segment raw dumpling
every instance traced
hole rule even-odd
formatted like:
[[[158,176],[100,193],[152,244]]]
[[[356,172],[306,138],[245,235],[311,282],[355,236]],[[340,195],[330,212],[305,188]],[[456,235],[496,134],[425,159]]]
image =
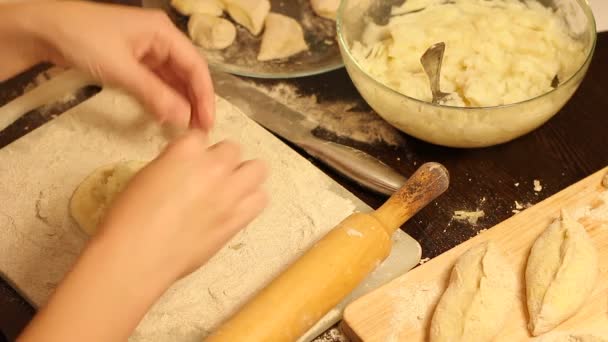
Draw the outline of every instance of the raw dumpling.
[[[223,12],[224,8],[224,4],[219,0],[171,0],[171,6],[183,15],[190,16],[197,13],[201,13],[210,15],[215,16],[221,16]]]
[[[561,218],[553,222],[536,240],[531,250],[526,269],[526,282],[527,304],[530,317],[529,330],[535,337],[552,329],[577,312],[583,304],[593,288],[598,274],[598,256],[593,243],[582,225],[562,211]]]
[[[188,31],[191,38],[196,44],[206,49],[214,50],[225,49],[233,43],[237,34],[235,26],[228,20],[204,14],[194,14],[189,18],[188,25]]]
[[[127,161],[104,166],[97,169],[90,174],[78,187],[72,196],[70,203],[70,214],[82,230],[89,235],[93,235],[96,231],[98,225],[113,200],[125,187],[130,180],[146,163],[139,161]]]
[[[448,287],[442,296],[433,315],[430,331],[430,342],[473,341],[478,342],[491,341],[501,330],[513,304],[517,300],[516,291],[516,277],[511,266],[492,242],[487,242],[474,247],[465,253],[459,258],[452,271]]]
[[[267,16],[265,31],[262,40],[260,51],[257,58],[260,61],[266,61],[276,59],[286,58],[309,49],[304,39],[303,29],[297,21],[292,18],[279,14],[271,13]]]
[[[311,4],[314,11],[317,15],[329,19],[336,20],[337,12],[339,8],[340,4],[340,0],[311,0]]]
[[[249,30],[254,35],[259,35],[263,28],[266,17],[269,14],[271,6],[269,0],[224,0],[226,8],[229,14],[235,21]]]

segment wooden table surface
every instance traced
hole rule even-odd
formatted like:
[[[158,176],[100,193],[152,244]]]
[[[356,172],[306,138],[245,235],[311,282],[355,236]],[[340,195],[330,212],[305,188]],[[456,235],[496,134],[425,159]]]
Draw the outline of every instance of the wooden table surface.
[[[483,149],[454,149],[435,146],[404,135],[405,143],[396,148],[383,145],[367,145],[344,139],[338,140],[369,152],[404,174],[409,175],[421,164],[427,161],[436,161],[444,164],[451,173],[451,187],[444,195],[405,224],[403,229],[421,243],[424,257],[432,258],[477,234],[480,230],[489,228],[514,214],[515,202],[534,204],[608,165],[608,47],[608,32],[599,34],[595,55],[587,75],[577,93],[557,115],[541,128],[510,143]],[[350,81],[345,71],[341,69],[327,74],[289,81],[305,94],[315,94],[320,101],[351,100],[365,104]],[[11,341],[31,318],[34,311],[7,283],[0,279],[0,329]],[[53,112],[34,112],[0,133],[0,148],[50,119]],[[23,87],[45,67],[40,66],[13,79],[0,84],[0,106],[22,93]],[[377,207],[386,199],[367,191],[337,175],[326,167],[314,161],[321,169],[373,207]],[[485,216],[475,225],[453,219],[454,210],[484,210]],[[543,190],[536,193],[533,189],[533,180],[539,180]],[[88,89],[80,97],[93,94],[95,89]]]

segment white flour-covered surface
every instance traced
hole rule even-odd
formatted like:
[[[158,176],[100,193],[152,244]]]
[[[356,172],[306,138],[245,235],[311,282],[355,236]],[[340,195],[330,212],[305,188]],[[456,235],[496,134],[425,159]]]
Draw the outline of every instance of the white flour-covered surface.
[[[68,214],[68,201],[75,188],[83,178],[98,166],[120,160],[153,158],[167,142],[162,133],[148,118],[136,102],[118,91],[106,89],[99,94],[42,127],[0,150],[0,272],[36,306],[42,305],[71,265],[86,242],[86,235],[80,231]],[[246,117],[224,100],[217,99],[218,122],[212,137],[213,141],[229,138],[241,142],[245,147],[245,156],[264,158],[269,164],[273,174],[266,185],[273,200],[263,215],[237,236],[205,266],[169,289],[146,316],[132,337],[130,341],[198,341],[242,304],[315,241],[354,210],[367,208],[307,161]]]

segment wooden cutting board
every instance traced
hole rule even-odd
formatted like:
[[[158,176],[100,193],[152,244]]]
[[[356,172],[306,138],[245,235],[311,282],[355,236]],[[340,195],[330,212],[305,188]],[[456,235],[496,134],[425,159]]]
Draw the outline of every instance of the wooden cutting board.
[[[515,267],[519,281],[519,298],[514,305],[508,322],[495,341],[524,341],[532,339],[526,330],[527,316],[525,301],[524,272],[528,254],[535,239],[559,214],[562,207],[577,219],[585,213],[594,213],[594,219],[587,217],[580,219],[592,238],[599,253],[600,267],[600,275],[594,290],[584,307],[574,316],[556,328],[553,333],[587,332],[608,338],[608,190],[600,184],[608,171],[607,167],[534,206],[522,212],[469,240],[357,300],[348,306],[344,314],[343,327],[354,341],[379,342],[404,341],[426,341],[428,330],[434,307],[446,287],[452,267],[460,255],[473,246],[487,240],[493,240],[504,252]]]
[[[0,150],[0,273],[35,306],[42,305],[78,256],[87,239],[69,216],[68,203],[72,193],[83,178],[99,166],[121,160],[148,160],[155,157],[167,142],[166,135],[131,97],[115,89],[103,89],[100,93],[66,112],[62,115]],[[271,204],[261,216],[239,234],[206,265],[168,290],[145,317],[132,337],[132,341],[200,341],[215,326],[230,315],[298,256],[340,221],[355,210],[370,210],[366,205],[225,100],[217,98],[217,122],[210,141],[231,139],[242,143],[246,157],[265,159],[273,172],[266,186],[272,197]],[[0,109],[5,124],[27,111],[89,82],[71,71],[45,83]],[[419,262],[420,248],[417,242],[401,231],[394,236],[395,248],[387,261],[355,291],[359,295],[403,273]],[[341,316],[341,309],[331,311],[304,340],[309,340]]]

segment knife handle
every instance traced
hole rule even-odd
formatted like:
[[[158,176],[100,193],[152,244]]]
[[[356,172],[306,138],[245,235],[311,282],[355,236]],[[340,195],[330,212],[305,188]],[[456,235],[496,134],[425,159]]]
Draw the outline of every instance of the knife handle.
[[[346,177],[371,190],[381,194],[391,195],[403,186],[407,179],[388,166],[372,156],[360,150],[340,144],[315,138],[312,138],[298,143],[307,153],[325,163],[333,169]]]

